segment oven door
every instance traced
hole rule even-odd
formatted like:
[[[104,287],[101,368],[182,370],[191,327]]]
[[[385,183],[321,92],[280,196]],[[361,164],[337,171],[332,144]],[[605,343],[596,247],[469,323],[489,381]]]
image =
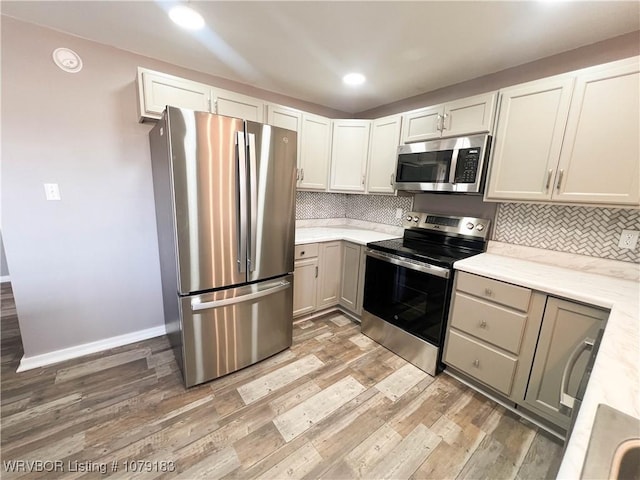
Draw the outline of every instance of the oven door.
[[[450,284],[450,269],[425,264],[394,255],[367,249],[363,306],[365,311],[437,347],[441,345],[443,335],[446,312],[449,300]]]

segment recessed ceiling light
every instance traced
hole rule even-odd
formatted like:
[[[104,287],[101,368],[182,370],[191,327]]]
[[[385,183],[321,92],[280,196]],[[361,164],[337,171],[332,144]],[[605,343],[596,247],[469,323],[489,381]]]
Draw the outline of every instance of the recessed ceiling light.
[[[189,7],[182,5],[174,7],[169,11],[169,16],[174,23],[186,29],[193,30],[197,30],[203,28],[205,24],[203,17],[197,12]]]
[[[365,76],[359,73],[349,73],[343,77],[343,82],[348,85],[353,86],[357,86],[363,84],[366,80]]]

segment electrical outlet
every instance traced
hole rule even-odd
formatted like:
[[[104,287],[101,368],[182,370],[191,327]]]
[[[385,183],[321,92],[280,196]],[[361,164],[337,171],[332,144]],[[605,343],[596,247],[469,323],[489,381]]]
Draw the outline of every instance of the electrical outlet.
[[[397,219],[401,219],[403,215],[403,213],[402,208],[397,208],[395,214],[395,218]]]
[[[620,236],[620,239],[618,244],[619,248],[635,250],[637,244],[639,235],[640,232],[633,230],[623,230]]]
[[[45,191],[46,199],[50,201],[53,200],[60,200],[60,194],[58,184],[52,183],[51,184],[45,183],[44,186]]]

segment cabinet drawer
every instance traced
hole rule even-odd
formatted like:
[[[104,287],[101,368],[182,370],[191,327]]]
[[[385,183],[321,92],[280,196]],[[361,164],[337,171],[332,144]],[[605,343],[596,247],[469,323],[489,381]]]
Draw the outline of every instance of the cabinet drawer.
[[[525,288],[480,276],[458,271],[457,278],[456,290],[460,290],[485,299],[523,311],[527,311],[529,304],[532,290]]]
[[[508,396],[511,392],[517,360],[492,348],[455,331],[450,329],[444,362],[475,378],[502,393]]]
[[[451,325],[456,328],[515,354],[519,352],[522,337],[527,315],[519,313],[503,307],[456,291],[454,298],[451,320]]]
[[[295,246],[295,260],[314,257],[318,257],[318,244],[304,244]]]

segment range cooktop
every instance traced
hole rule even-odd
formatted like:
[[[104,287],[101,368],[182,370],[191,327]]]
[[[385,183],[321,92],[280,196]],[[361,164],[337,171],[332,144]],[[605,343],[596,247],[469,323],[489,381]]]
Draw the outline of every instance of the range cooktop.
[[[402,222],[405,229],[404,237],[368,243],[368,248],[447,268],[451,268],[456,261],[484,252],[486,247],[490,221],[471,217],[457,217],[415,212],[409,212]]]

